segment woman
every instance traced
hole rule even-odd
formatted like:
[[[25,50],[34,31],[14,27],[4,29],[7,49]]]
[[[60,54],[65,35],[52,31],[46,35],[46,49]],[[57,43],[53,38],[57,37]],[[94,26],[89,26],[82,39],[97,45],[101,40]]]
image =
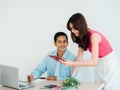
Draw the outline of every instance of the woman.
[[[76,13],[72,15],[68,21],[67,26],[68,30],[71,32],[71,37],[74,43],[77,43],[79,48],[77,57],[75,62],[70,61],[64,62],[60,60],[60,62],[67,66],[80,66],[80,67],[84,66],[86,67],[91,66],[95,66],[95,78],[96,82],[100,82],[103,81],[105,85],[105,90],[120,90],[119,86],[120,84],[116,81],[120,81],[117,77],[118,77],[118,61],[114,53],[113,49],[107,39],[100,33],[96,31],[89,28],[88,29],[87,23],[83,15],[79,13]],[[85,50],[89,50],[91,52],[91,56],[90,60],[83,60],[83,55]],[[73,75],[73,77],[75,73],[77,68],[74,68]]]

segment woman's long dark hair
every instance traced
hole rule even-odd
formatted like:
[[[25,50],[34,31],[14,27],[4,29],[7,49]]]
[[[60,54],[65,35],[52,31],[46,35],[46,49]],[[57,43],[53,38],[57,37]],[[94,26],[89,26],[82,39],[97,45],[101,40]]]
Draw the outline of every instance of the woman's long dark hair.
[[[76,13],[72,15],[68,21],[67,25],[67,29],[70,31],[71,31],[71,37],[73,41],[74,42],[78,44],[78,46],[82,48],[86,51],[89,45],[88,32],[88,28],[87,23],[83,15],[79,13]],[[79,36],[75,36],[74,33],[72,33],[70,25],[70,23],[74,26],[72,27],[79,31]]]

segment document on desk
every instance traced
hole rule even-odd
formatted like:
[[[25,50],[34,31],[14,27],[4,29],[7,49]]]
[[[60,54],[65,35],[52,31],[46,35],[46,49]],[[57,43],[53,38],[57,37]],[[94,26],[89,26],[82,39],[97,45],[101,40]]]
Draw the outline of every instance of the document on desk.
[[[104,83],[103,82],[99,83],[89,82],[81,82],[80,86],[79,86],[78,90],[103,90],[104,87]],[[50,90],[50,89],[43,86],[47,86],[48,84],[48,86],[48,88],[50,84],[51,86],[51,84],[56,85],[58,86],[54,87],[51,88],[52,89],[53,90],[61,90],[62,86],[61,85],[62,81],[42,81],[44,82],[40,82],[39,86],[40,85],[39,87],[41,87],[38,89],[43,90]]]

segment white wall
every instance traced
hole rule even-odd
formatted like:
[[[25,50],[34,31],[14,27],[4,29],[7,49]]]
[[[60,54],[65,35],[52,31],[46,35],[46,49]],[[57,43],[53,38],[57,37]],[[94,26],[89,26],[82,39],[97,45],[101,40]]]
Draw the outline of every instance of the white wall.
[[[70,32],[66,29],[66,25],[67,21],[72,14],[78,12],[83,13],[84,17],[85,16],[88,23],[89,27],[97,30],[106,35],[118,55],[120,52],[120,48],[119,50],[120,43],[119,39],[120,37],[119,33],[120,27],[120,9],[119,11],[120,5],[120,1],[118,0],[0,0],[0,64],[3,64],[15,66],[19,67],[20,71],[20,77],[21,81],[26,79],[26,75],[30,73],[35,67],[39,63],[40,63],[43,57],[50,51],[54,49],[53,40],[53,35],[58,31],[63,31],[67,33],[69,37],[69,47],[68,47],[73,53],[77,54],[77,45],[72,43],[70,35]],[[85,77],[89,78],[85,80],[87,80],[92,81],[94,76],[93,69],[89,68],[91,69],[83,68],[85,69],[82,69],[84,75],[83,80]],[[86,73],[90,73],[91,74],[86,74]]]

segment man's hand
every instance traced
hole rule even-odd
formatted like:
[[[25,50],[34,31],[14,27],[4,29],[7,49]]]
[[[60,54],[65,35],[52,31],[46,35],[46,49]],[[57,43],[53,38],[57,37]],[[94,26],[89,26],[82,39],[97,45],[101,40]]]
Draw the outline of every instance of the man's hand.
[[[56,78],[58,77],[54,76],[49,76],[48,75],[47,80],[51,80],[56,81]]]
[[[33,75],[31,74],[27,76],[27,79],[30,84],[34,79]]]

